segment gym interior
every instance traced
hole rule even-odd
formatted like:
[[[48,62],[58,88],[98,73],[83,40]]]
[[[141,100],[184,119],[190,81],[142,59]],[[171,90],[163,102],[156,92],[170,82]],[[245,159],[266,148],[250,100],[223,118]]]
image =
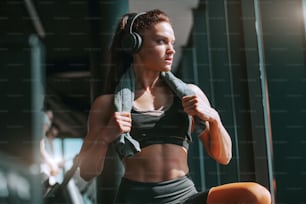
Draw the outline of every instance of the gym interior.
[[[45,0],[1,0],[0,5],[0,87],[1,91],[0,114],[1,118],[0,163],[0,203],[78,203],[82,204],[109,203],[113,200],[123,169],[116,154],[110,150],[103,173],[90,182],[81,182],[76,174],[78,169],[74,165],[74,157],[78,154],[87,130],[87,117],[92,101],[103,92],[101,88],[106,76],[108,48],[117,22],[121,15],[128,12],[138,12],[158,8],[166,12],[173,21],[173,25],[176,36],[176,56],[172,71],[184,81],[197,84],[207,95],[220,114],[233,142],[233,157],[229,165],[223,166],[210,159],[199,143],[195,138],[189,152],[190,173],[199,190],[227,183],[241,181],[256,181],[270,190],[273,202],[279,204],[291,204],[306,203],[306,65],[305,56],[306,40],[306,0],[180,0],[176,1],[166,0],[131,0],[127,1],[115,0],[71,0],[67,1]],[[59,126],[59,133],[55,140],[54,150],[57,157],[66,161],[53,187],[47,189],[42,184],[40,173],[40,142],[44,119],[42,112],[46,107],[54,113],[53,122]]]

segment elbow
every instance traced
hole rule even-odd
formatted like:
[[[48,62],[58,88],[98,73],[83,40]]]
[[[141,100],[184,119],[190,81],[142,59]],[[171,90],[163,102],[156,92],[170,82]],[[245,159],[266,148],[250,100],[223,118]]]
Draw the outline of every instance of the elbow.
[[[87,182],[88,182],[94,178],[95,177],[99,175],[100,174],[98,174],[94,172],[88,171],[88,170],[81,167],[80,168],[80,177]]]
[[[232,158],[232,145],[231,140],[228,145],[228,149],[227,147],[223,154],[221,158],[221,159],[220,163],[224,165],[228,165]]]
[[[228,165],[230,162],[232,158],[232,152],[230,151],[224,154],[220,155],[214,157],[217,162],[223,165]]]
[[[220,164],[227,165],[230,163],[230,162],[232,158],[232,154],[231,147],[229,150],[224,156],[223,162]]]
[[[100,174],[102,170],[101,169],[93,168],[92,169],[92,165],[87,163],[88,162],[80,162],[79,164],[80,176],[82,179],[88,182],[88,181],[92,180],[92,179]]]
[[[84,167],[81,163],[79,166],[79,171],[80,169],[79,174],[80,172],[80,177],[84,180],[88,182],[89,181],[94,177],[90,176],[84,168]]]
[[[82,171],[80,171],[80,177],[87,182],[88,182],[94,178],[95,177],[88,174],[82,173]]]
[[[232,154],[229,154],[227,155],[223,157],[221,157],[223,158],[219,160],[219,163],[223,165],[228,165],[230,162],[232,158]]]

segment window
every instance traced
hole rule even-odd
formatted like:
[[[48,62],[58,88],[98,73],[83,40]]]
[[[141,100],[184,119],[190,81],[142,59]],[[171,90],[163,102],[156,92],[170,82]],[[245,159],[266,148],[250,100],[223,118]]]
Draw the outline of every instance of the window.
[[[54,149],[55,157],[58,161],[65,160],[65,164],[64,169],[59,176],[58,180],[61,181],[63,180],[63,176],[65,172],[66,172],[72,167],[74,158],[79,152],[81,148],[83,141],[81,138],[56,138],[54,141]]]

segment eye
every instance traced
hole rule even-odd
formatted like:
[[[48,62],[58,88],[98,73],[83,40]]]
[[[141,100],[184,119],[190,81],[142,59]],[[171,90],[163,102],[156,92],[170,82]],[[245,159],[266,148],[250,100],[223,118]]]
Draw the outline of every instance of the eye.
[[[156,41],[160,44],[165,44],[166,42],[166,40],[164,39],[159,39]]]

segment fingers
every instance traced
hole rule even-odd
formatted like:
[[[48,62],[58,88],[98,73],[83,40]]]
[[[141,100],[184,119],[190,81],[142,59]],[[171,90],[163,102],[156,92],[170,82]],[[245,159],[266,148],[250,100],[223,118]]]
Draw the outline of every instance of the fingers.
[[[193,106],[199,103],[199,98],[197,96],[193,95],[194,96],[186,96],[182,97],[182,100],[183,104],[187,106],[187,107],[189,106]]]
[[[190,115],[199,117],[201,120],[211,122],[220,120],[219,113],[208,104],[207,104],[202,100],[196,96],[184,96],[182,99],[182,104],[185,112]]]
[[[203,120],[207,120],[212,117],[211,116],[210,110],[211,112],[211,107],[209,106],[202,100],[198,97],[194,95],[195,96],[185,96],[182,98],[182,102],[184,110],[186,113],[192,116],[197,116],[201,119]]]
[[[114,120],[119,129],[120,134],[121,133],[125,132],[129,132],[131,129],[132,124],[131,115],[129,112],[115,112],[114,115]]]
[[[197,108],[199,105],[199,98],[198,100],[197,96],[184,96],[182,99],[182,104],[185,112],[189,114],[190,115],[195,115],[197,110]]]

